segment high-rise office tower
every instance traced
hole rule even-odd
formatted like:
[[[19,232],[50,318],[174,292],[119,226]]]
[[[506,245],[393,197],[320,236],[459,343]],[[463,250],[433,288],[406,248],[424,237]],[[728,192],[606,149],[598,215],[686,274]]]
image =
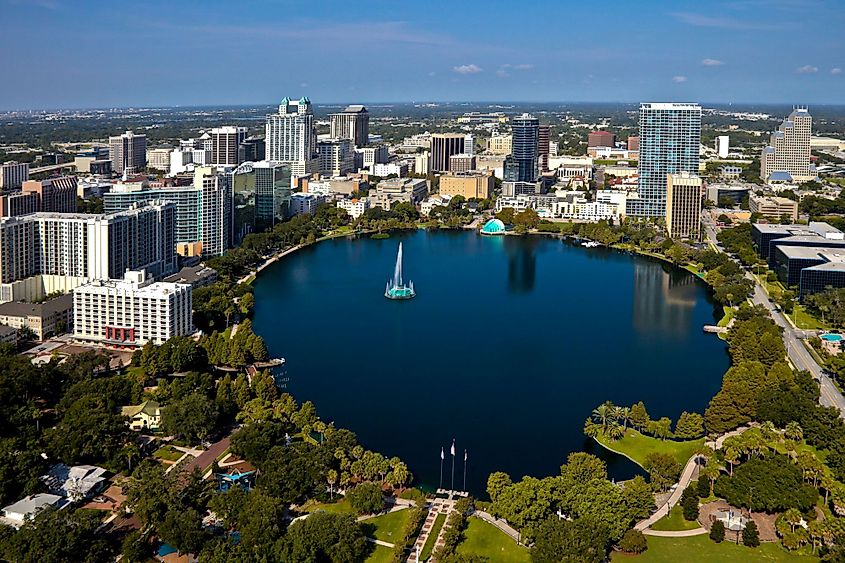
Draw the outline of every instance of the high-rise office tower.
[[[276,163],[289,165],[293,176],[301,176],[317,172],[318,166],[317,142],[310,99],[304,97],[297,101],[291,100],[287,97],[282,100],[277,113],[268,115],[266,121],[266,160]]]
[[[349,105],[342,112],[330,114],[330,134],[332,138],[338,138],[351,140],[355,147],[362,147],[368,144],[369,130],[369,114],[366,108],[362,105]]]
[[[540,124],[538,132],[538,155],[540,172],[545,172],[549,170],[548,164],[550,149],[550,125],[546,124]]]
[[[0,189],[7,190],[12,190],[20,188],[23,182],[29,179],[29,163],[19,163],[15,161],[9,161],[0,165]]]
[[[786,181],[803,182],[814,180],[817,176],[815,169],[810,162],[810,139],[812,128],[812,117],[806,107],[796,107],[771,136],[768,146],[764,147],[761,155],[760,178],[764,181],[769,181],[774,179]]]
[[[436,133],[431,135],[431,161],[430,172],[440,172],[449,171],[449,162],[452,155],[464,153],[464,148],[466,137],[464,134],[443,133]]]
[[[252,136],[243,140],[238,147],[238,159],[239,163],[248,162],[256,162],[265,160],[266,150],[265,141],[263,137],[257,136]]]
[[[123,135],[109,137],[109,146],[113,172],[119,174],[130,173],[137,173],[143,171],[146,165],[146,136],[134,134],[132,131],[126,131]]]
[[[351,139],[341,138],[335,138],[318,141],[319,165],[319,170],[321,174],[332,176],[341,176],[354,171],[355,167],[355,154],[353,145]]]
[[[532,183],[536,181],[539,175],[538,159],[539,155],[539,122],[537,118],[529,114],[525,113],[512,119],[512,150],[511,157],[506,160],[505,180],[513,182],[527,182]]]
[[[238,150],[241,143],[246,139],[247,133],[247,127],[228,126],[212,128],[210,132],[212,143],[212,164],[216,166],[236,166],[240,163]]]
[[[701,131],[701,107],[694,103],[642,103],[639,112],[639,163],[638,168],[639,178],[638,197],[629,199],[626,204],[626,214],[630,216],[649,217],[663,217],[666,211],[666,199],[667,175],[683,172],[697,173],[699,166],[699,150]]]
[[[471,133],[465,134],[464,149],[464,153],[471,156],[475,155],[475,136]]]
[[[727,158],[729,153],[729,145],[730,137],[727,135],[720,135],[715,138],[715,148],[718,158]]]
[[[701,211],[703,201],[702,192],[702,181],[699,176],[686,172],[667,175],[666,226],[670,238],[685,238],[700,239]]]

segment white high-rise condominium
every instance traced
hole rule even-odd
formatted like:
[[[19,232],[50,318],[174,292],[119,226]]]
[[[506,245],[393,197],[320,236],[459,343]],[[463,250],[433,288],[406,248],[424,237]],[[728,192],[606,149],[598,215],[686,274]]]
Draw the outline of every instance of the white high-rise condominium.
[[[699,149],[701,133],[701,107],[694,103],[641,103],[639,113],[639,162],[638,166],[639,178],[638,197],[629,199],[626,204],[626,214],[630,216],[651,217],[665,217],[666,205],[667,175],[684,172],[697,173],[699,166]]]
[[[246,139],[248,131],[246,127],[225,126],[211,129],[210,133],[212,142],[212,164],[216,166],[236,166],[239,164],[238,157],[238,149],[240,144]]]
[[[317,143],[314,125],[314,118],[309,100],[306,96],[296,102],[285,97],[279,106],[278,113],[268,115],[266,119],[266,160],[276,163],[289,165],[292,176],[302,176],[316,172],[319,165],[317,151]]]
[[[146,165],[146,136],[135,134],[131,131],[126,131],[123,135],[109,137],[109,144],[110,156],[112,163],[112,171],[118,174],[142,172]]]
[[[715,148],[718,158],[727,158],[729,154],[729,145],[730,137],[727,135],[723,135],[721,136],[717,136],[715,140]]]
[[[812,128],[812,117],[806,107],[796,107],[771,136],[769,144],[762,150],[760,177],[765,182],[772,181],[803,182],[814,180],[817,176],[815,169],[810,162],[810,139]]]

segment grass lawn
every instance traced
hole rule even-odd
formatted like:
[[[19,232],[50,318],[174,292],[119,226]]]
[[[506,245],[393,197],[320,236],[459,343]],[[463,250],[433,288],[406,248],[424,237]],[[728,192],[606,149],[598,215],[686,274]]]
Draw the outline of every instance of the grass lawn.
[[[651,527],[655,530],[662,531],[674,531],[695,529],[701,527],[697,521],[688,521],[684,519],[682,507],[677,503],[671,510],[669,515],[662,518]]]
[[[796,303],[794,306],[794,313],[789,315],[798,328],[805,329],[812,329],[821,330],[826,328],[820,321],[808,313],[804,307]]]
[[[723,306],[724,313],[722,317],[717,324],[717,326],[722,327],[726,327],[730,321],[734,316],[735,310],[733,307],[727,306]]]
[[[365,563],[391,563],[393,559],[392,558],[392,549],[385,547],[376,545],[375,549],[365,561]]]
[[[321,511],[338,514],[355,514],[355,513],[349,502],[344,499],[340,499],[338,502],[332,503],[307,502],[302,508],[303,511],[311,513]]]
[[[363,524],[370,525],[375,527],[372,537],[376,539],[391,543],[401,540],[404,529],[409,519],[410,514],[410,510],[404,509],[364,520]]]
[[[642,466],[647,455],[653,452],[666,453],[675,457],[679,464],[683,467],[696,450],[702,447],[705,438],[684,441],[662,440],[644,435],[633,429],[628,429],[624,437],[616,441],[612,441],[600,434],[596,439],[601,445],[610,450],[624,455],[636,463]]]
[[[181,458],[184,453],[174,448],[170,445],[166,445],[156,450],[153,454],[155,458],[174,462]]]
[[[530,559],[529,550],[516,544],[510,537],[492,525],[478,518],[469,518],[468,525],[464,532],[465,539],[458,546],[457,553],[461,555],[472,555],[485,557],[490,561],[503,561],[519,563],[523,562],[528,563]]]
[[[807,555],[799,555],[788,552],[775,543],[766,543],[756,548],[749,548],[726,541],[716,544],[706,535],[683,538],[668,538],[647,536],[648,550],[642,554],[634,556],[614,552],[611,557],[612,563],[674,563],[678,562],[715,563],[802,562],[818,561],[818,558]]]
[[[428,537],[420,555],[420,560],[423,561],[427,560],[431,555],[434,549],[435,544],[440,531],[445,522],[446,518],[445,514],[441,513],[437,515],[432,527],[431,533]]]

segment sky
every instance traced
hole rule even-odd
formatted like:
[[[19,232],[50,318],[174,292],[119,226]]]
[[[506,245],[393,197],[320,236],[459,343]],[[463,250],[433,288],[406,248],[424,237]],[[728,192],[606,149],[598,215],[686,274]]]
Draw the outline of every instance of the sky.
[[[579,0],[415,0],[303,1],[271,0],[0,0],[0,110],[76,108],[262,104],[276,103],[285,96],[309,96],[313,103],[460,101],[592,101],[601,102],[682,101],[748,103],[845,104],[845,0],[653,0],[586,2]]]

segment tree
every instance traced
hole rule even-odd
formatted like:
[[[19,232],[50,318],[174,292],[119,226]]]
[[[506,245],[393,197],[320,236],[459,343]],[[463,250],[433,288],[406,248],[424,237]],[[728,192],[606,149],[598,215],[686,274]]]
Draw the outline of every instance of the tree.
[[[684,519],[688,521],[697,521],[699,514],[699,499],[697,489],[697,482],[692,482],[688,487],[684,489],[681,499],[681,507],[682,505]]]
[[[345,515],[317,512],[304,519],[292,523],[284,537],[279,556],[273,559],[284,561],[323,561],[335,563],[352,563],[364,560],[369,550],[367,542],[360,526],[352,515]]]
[[[723,475],[716,480],[714,491],[716,495],[722,497],[731,505],[746,508],[755,511],[777,512],[794,508],[802,511],[807,510],[814,505],[818,497],[818,491],[814,486],[804,483],[802,472],[787,456],[772,454],[762,458],[752,458],[735,469],[732,475]]]
[[[645,407],[642,400],[631,407],[630,418],[632,425],[640,431],[644,430],[648,425],[651,420]]]
[[[756,524],[753,520],[749,520],[746,525],[743,531],[742,536],[743,545],[754,548],[760,546],[759,532]]]
[[[675,436],[679,438],[688,439],[694,439],[704,435],[704,426],[703,417],[697,413],[692,413],[684,411],[681,414],[675,426]]]
[[[647,540],[644,534],[638,530],[630,529],[623,535],[622,539],[619,543],[619,549],[624,552],[627,553],[639,554],[647,550]]]
[[[193,443],[204,440],[215,430],[218,419],[217,404],[199,392],[192,392],[181,400],[175,401],[163,409],[161,428],[169,434],[183,438]]]
[[[359,515],[379,513],[384,509],[385,503],[381,488],[380,486],[374,483],[362,483],[347,492],[346,497],[352,507]]]
[[[803,439],[803,431],[799,423],[795,421],[791,421],[785,426],[784,435],[789,440],[799,441]]]
[[[514,222],[515,210],[511,207],[506,207],[497,213],[496,212],[496,217],[502,221],[503,223],[512,225]]]
[[[721,543],[725,538],[725,528],[724,524],[721,520],[717,520],[713,522],[709,535],[710,539],[717,543]]]
[[[63,414],[60,423],[47,435],[54,456],[68,464],[81,463],[102,463],[114,457],[127,442],[128,430],[123,417],[109,407],[107,397],[86,395],[73,403]]]
[[[60,563],[91,562],[104,562],[114,560],[116,548],[97,532],[101,524],[99,515],[95,511],[69,510],[59,510],[48,508],[39,513],[34,520],[25,523],[18,531],[11,535],[5,535],[0,541],[0,553],[5,560],[11,561],[32,562],[47,561]]]
[[[493,472],[488,477],[486,490],[492,502],[495,504],[498,500],[503,492],[513,484],[513,483],[509,475],[503,472]]]
[[[605,560],[609,538],[607,531],[604,527],[586,518],[581,518],[570,521],[561,520],[555,517],[551,517],[544,521],[540,526],[531,551],[531,559],[533,563],[599,563]]]
[[[650,422],[648,426],[648,431],[655,437],[664,440],[671,435],[671,420],[667,417],[661,417],[659,420]]]
[[[651,452],[645,458],[643,465],[644,469],[649,473],[649,478],[651,483],[660,490],[664,491],[675,482],[680,474],[681,468],[679,464],[673,456],[665,453],[655,452]]]

